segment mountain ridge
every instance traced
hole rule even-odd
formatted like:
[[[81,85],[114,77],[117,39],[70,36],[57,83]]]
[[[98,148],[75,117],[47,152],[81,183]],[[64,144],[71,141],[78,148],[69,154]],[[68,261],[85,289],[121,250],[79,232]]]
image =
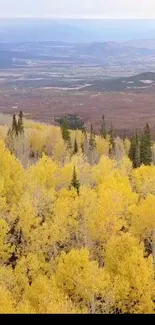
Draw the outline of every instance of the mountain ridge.
[[[93,91],[97,92],[110,91],[117,91],[134,90],[139,89],[139,90],[151,88],[155,86],[155,73],[153,72],[145,72],[143,73],[142,73],[127,77],[114,78],[106,80],[97,80],[92,84],[91,85],[84,88],[83,90]]]

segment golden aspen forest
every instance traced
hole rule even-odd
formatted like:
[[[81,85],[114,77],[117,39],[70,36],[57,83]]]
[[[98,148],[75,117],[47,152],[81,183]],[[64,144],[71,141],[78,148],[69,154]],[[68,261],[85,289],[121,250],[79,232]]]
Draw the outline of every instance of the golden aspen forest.
[[[61,127],[44,124],[22,119],[22,111],[18,117],[14,115],[11,127],[0,125],[0,313],[11,314],[125,314],[144,314],[155,313],[155,282],[154,278],[155,262],[155,142],[151,141],[151,162],[149,150],[147,154],[148,162],[142,156],[138,158],[139,150],[146,156],[146,138],[142,137],[140,145],[136,134],[132,139],[113,137],[112,127],[108,134],[104,134],[104,122],[101,135],[95,135],[92,124],[89,132],[81,130],[69,130],[65,124]],[[144,129],[146,134],[149,126]],[[134,157],[133,161],[128,157]]]

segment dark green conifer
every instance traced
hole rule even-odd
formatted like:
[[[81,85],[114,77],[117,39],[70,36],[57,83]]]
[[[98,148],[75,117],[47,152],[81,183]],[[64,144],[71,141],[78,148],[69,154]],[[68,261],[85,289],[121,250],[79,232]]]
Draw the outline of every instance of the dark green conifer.
[[[134,167],[137,168],[140,166],[140,143],[138,135],[136,130],[136,147],[135,156]]]
[[[150,129],[149,124],[147,123],[144,129],[144,131],[141,137],[140,146],[140,163],[146,165],[151,165],[152,159],[152,143]]]
[[[76,154],[78,151],[78,146],[76,138],[75,137],[74,145],[73,154]]]
[[[96,146],[95,134],[93,128],[92,124],[91,123],[91,128],[89,142],[89,148],[90,150],[94,150]]]
[[[62,135],[63,140],[67,143],[68,148],[71,148],[71,141],[69,128],[69,124],[67,119],[64,119],[61,129]]]
[[[18,133],[22,134],[23,132],[24,134],[24,126],[23,119],[23,115],[22,111],[20,111],[18,119],[17,130],[18,128]]]
[[[137,132],[136,133],[136,134],[132,136],[131,141],[131,143],[129,153],[129,157],[131,160],[133,164],[133,167],[136,168],[140,166],[140,155],[139,140]]]
[[[114,131],[112,123],[111,122],[111,127],[109,133],[110,138],[109,141],[110,141],[109,146],[110,144],[109,149],[109,153],[110,155],[114,154],[115,150],[115,144]]]
[[[106,138],[107,135],[106,128],[105,118],[103,114],[102,119],[101,132],[100,131],[101,137]]]
[[[71,181],[71,187],[74,187],[77,191],[78,196],[79,194],[80,184],[78,179],[77,176],[76,169],[74,165],[72,180]]]
[[[11,130],[13,134],[18,135],[18,126],[16,118],[16,116],[17,115],[13,114],[12,126]]]

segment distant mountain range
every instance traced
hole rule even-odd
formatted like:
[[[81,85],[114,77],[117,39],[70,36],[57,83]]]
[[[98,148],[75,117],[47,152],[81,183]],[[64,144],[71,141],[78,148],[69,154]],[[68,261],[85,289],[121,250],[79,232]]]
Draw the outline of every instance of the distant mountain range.
[[[75,19],[54,20],[46,19],[0,19],[0,41],[14,42],[27,41],[55,41],[74,42],[109,41],[121,41],[141,39],[155,39],[155,20],[142,20],[144,19],[136,20],[127,19],[125,20],[117,20],[107,19],[103,20]]]
[[[136,56],[155,55],[155,40],[153,44],[153,40],[152,42],[152,49],[151,46],[147,48],[147,44],[145,40],[140,42],[137,46],[137,41],[119,42],[94,42],[89,45],[90,46],[85,46],[84,50],[82,49],[85,54],[100,58],[101,57],[106,56],[110,56],[131,55]]]

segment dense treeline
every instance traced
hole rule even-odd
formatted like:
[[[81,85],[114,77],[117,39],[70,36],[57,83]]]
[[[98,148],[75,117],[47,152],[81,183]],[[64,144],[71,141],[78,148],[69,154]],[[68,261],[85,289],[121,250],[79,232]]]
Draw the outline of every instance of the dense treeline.
[[[89,132],[77,130],[70,131],[66,122],[60,128],[23,120],[22,111],[17,118],[14,114],[12,125],[9,129],[4,126],[0,127],[0,273],[0,313],[155,313],[154,275],[155,261],[155,182],[154,145],[147,125],[140,138],[136,133],[131,140],[115,138],[113,126],[108,130],[103,116],[101,130],[101,136],[96,136],[92,124]],[[147,149],[148,161],[144,161]]]

